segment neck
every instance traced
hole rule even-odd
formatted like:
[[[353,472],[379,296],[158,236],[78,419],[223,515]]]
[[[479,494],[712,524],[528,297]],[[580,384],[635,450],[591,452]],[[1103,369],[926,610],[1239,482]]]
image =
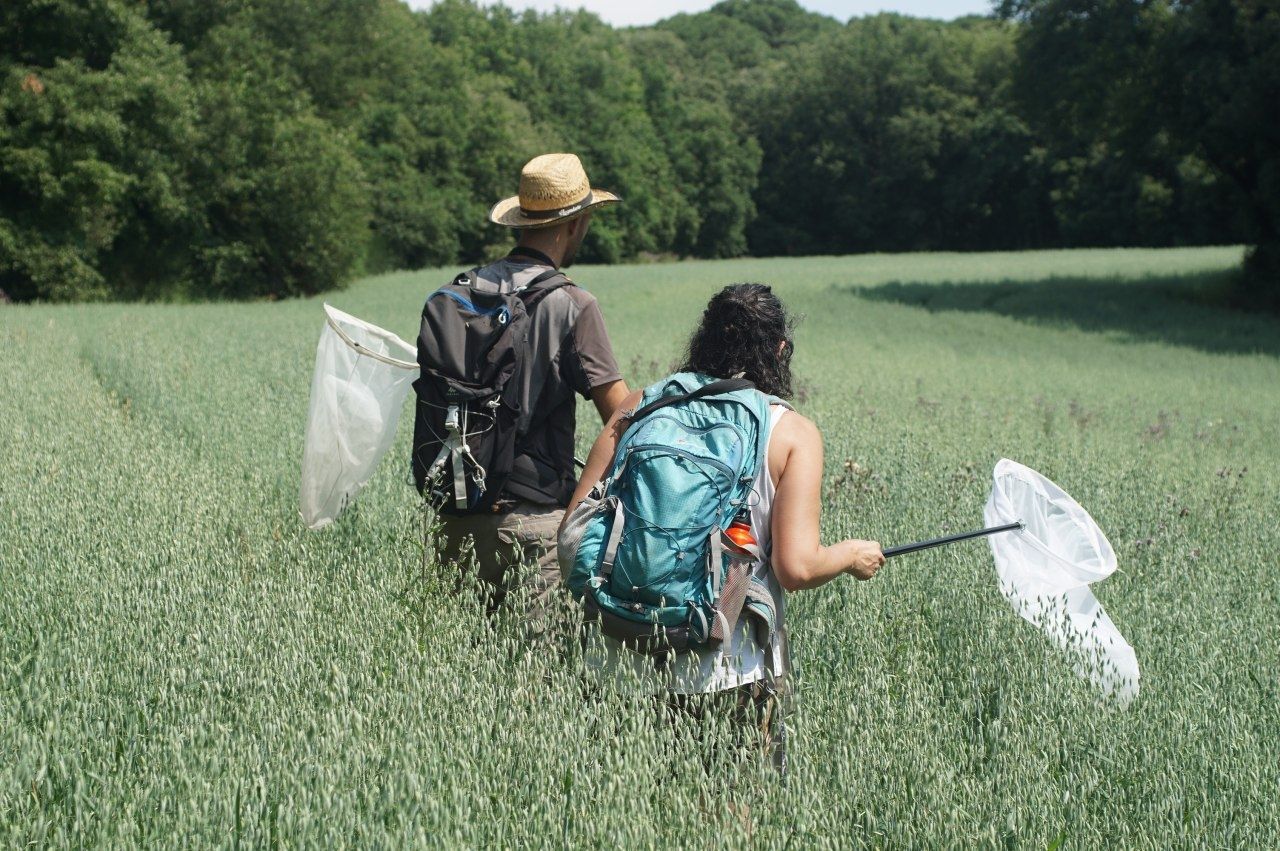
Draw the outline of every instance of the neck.
[[[553,241],[549,239],[539,238],[543,235],[531,232],[522,235],[519,239],[514,253],[525,252],[535,252],[543,257],[555,268],[559,268],[563,260],[563,248],[558,244],[559,240]]]

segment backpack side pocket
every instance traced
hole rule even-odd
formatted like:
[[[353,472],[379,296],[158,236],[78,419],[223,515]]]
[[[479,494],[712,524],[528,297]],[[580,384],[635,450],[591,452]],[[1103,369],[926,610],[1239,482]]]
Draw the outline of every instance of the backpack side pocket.
[[[573,589],[575,584],[570,580],[582,540],[592,519],[598,515],[603,498],[604,486],[603,482],[598,482],[569,515],[562,528],[557,541],[557,557],[562,580]],[[576,594],[580,593],[580,589],[574,589]]]
[[[744,611],[753,625],[755,641],[760,648],[769,648],[777,629],[777,608],[772,594],[767,586],[757,578],[752,577],[746,589]]]

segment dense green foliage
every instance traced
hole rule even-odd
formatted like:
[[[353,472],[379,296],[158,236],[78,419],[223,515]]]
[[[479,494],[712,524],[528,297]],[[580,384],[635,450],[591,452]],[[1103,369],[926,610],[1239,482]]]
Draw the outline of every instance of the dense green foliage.
[[[0,11],[0,290],[16,300],[291,295],[330,290],[355,273],[479,261],[502,249],[511,235],[485,221],[490,204],[513,191],[520,164],[538,151],[574,150],[597,183],[620,193],[626,203],[596,218],[582,258],[606,263],[642,256],[715,257],[909,250],[971,250],[1063,246],[1250,243],[1252,300],[1280,292],[1276,121],[1280,11],[1262,0],[1005,0],[999,18],[969,18],[949,23],[883,15],[842,22],[801,9],[794,0],[726,0],[705,13],[675,16],[652,27],[615,30],[588,13],[535,14],[448,0],[417,14],[398,0],[219,2],[200,0],[14,0]]]
[[[1118,232],[1146,245],[1219,240],[1224,222],[1233,222],[1246,242],[1254,246],[1246,263],[1245,296],[1249,302],[1280,307],[1280,123],[1275,116],[1280,99],[1280,6],[1270,0],[1201,0],[1194,2],[1123,0],[1002,0],[1001,12],[1019,22],[1018,69],[1014,77],[1018,106],[1054,161],[1055,210],[1067,244],[1095,244]]]
[[[7,4],[0,14],[0,35],[5,41],[0,98],[0,290],[17,299],[67,300],[122,296],[309,294],[337,286],[348,276],[365,240],[366,200],[359,165],[338,130],[315,115],[305,96],[278,77],[250,27],[222,27],[206,32],[201,49],[220,58],[216,67],[206,67],[147,19],[145,10],[119,0],[57,2]]]
[[[626,377],[637,384],[666,370],[710,293],[731,280],[768,280],[804,319],[797,331],[798,408],[819,423],[827,443],[824,536],[871,536],[891,544],[979,524],[993,463],[1004,454],[1046,472],[1090,510],[1115,545],[1121,570],[1094,589],[1142,663],[1142,693],[1128,711],[1107,708],[1060,654],[998,595],[988,548],[973,542],[894,561],[869,584],[845,580],[788,598],[797,688],[788,785],[726,745],[724,724],[664,723],[647,699],[591,687],[570,655],[524,647],[513,623],[487,628],[476,610],[447,596],[450,567],[422,563],[415,491],[406,481],[409,428],[354,507],[325,532],[305,532],[296,512],[298,473],[312,358],[324,317],[317,300],[248,305],[11,306],[0,311],[0,397],[24,401],[0,409],[0,844],[9,847],[161,846],[772,847],[1268,847],[1280,833],[1279,575],[1280,320],[1200,304],[1240,261],[1240,251],[1178,249],[739,261],[580,269],[608,315]],[[364,280],[337,298],[340,307],[409,337],[422,299],[446,270]],[[590,441],[592,411],[583,403],[579,443]]]
[[[1010,110],[1005,92],[1013,45],[1007,26],[980,19],[948,25],[888,16],[855,20],[797,53],[786,73],[773,74],[761,97],[756,120],[765,155],[759,202],[761,214],[752,231],[752,246],[765,253],[809,254],[843,250],[982,249],[1044,244],[1044,223],[1038,219],[1036,166],[1029,156],[1030,136]]]
[[[20,19],[22,8],[7,5],[1,16],[7,53],[13,51],[22,64],[4,62],[0,131],[0,288],[14,298],[83,299],[105,296],[122,284],[142,290],[186,271],[175,256],[193,228],[186,152],[196,139],[197,94],[179,52],[139,16],[122,7],[78,9],[68,6],[42,10],[44,30],[30,34],[32,21]],[[25,31],[31,40],[13,37]]]

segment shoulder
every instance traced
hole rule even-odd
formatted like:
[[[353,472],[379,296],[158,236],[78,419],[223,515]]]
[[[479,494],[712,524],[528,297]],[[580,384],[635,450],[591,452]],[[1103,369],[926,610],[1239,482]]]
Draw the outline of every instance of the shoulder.
[[[795,445],[804,445],[821,444],[821,434],[815,423],[810,419],[794,410],[788,410],[778,421],[774,429],[774,434],[777,439]]]
[[[794,459],[802,459],[801,468],[810,470],[815,469],[821,474],[823,450],[821,433],[811,420],[793,410],[788,410],[777,423],[770,437],[768,452],[769,471],[773,484],[777,486],[786,472],[792,468]]]
[[[566,304],[572,305],[579,312],[597,305],[597,300],[595,296],[566,276],[567,284],[558,288],[550,294],[548,298],[558,298]]]
[[[810,419],[792,410],[788,410],[777,422],[770,435],[768,450],[770,467],[776,483],[788,465],[789,460],[793,457],[821,458],[823,447],[821,434],[817,427]]]
[[[546,295],[544,301],[559,320],[573,334],[579,345],[609,346],[609,336],[606,328],[605,317],[595,296],[573,282],[561,287]]]
[[[554,327],[556,335],[572,333],[580,323],[580,318],[594,301],[586,292],[571,282],[554,289],[541,298],[534,312],[538,325]]]

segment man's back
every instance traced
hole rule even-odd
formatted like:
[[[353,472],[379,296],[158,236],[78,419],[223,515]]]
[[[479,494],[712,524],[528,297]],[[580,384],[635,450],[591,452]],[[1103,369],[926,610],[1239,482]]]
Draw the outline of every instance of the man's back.
[[[516,375],[520,411],[515,465],[506,489],[510,496],[537,503],[564,507],[576,483],[573,452],[576,421],[576,393],[589,399],[594,389],[621,379],[598,303],[590,293],[573,283],[555,290],[542,299],[531,313],[524,368]],[[503,293],[518,291],[555,268],[545,255],[519,247],[509,255],[478,270],[476,288]]]
[[[559,582],[555,534],[575,485],[574,438],[577,393],[590,398],[605,421],[629,391],[620,376],[597,301],[589,292],[571,283],[556,287],[562,280],[557,270],[570,265],[588,230],[593,211],[620,202],[616,194],[592,186],[577,156],[558,152],[533,158],[522,169],[518,194],[498,201],[489,211],[490,222],[516,230],[519,246],[506,257],[478,269],[471,284],[485,299],[534,287],[520,297],[528,315],[522,326],[524,339],[511,341],[520,347],[520,364],[510,378],[512,392],[502,394],[502,412],[516,411],[514,454],[510,474],[484,512],[441,516],[438,561],[456,564],[462,576],[474,571],[487,585],[490,605],[496,605],[523,578],[529,578],[534,601],[529,613],[537,633]],[[455,494],[466,487],[464,481],[454,481]],[[523,573],[522,566],[536,565],[536,572]],[[520,304],[516,309],[507,319],[521,315]],[[464,556],[473,550],[474,562]]]

